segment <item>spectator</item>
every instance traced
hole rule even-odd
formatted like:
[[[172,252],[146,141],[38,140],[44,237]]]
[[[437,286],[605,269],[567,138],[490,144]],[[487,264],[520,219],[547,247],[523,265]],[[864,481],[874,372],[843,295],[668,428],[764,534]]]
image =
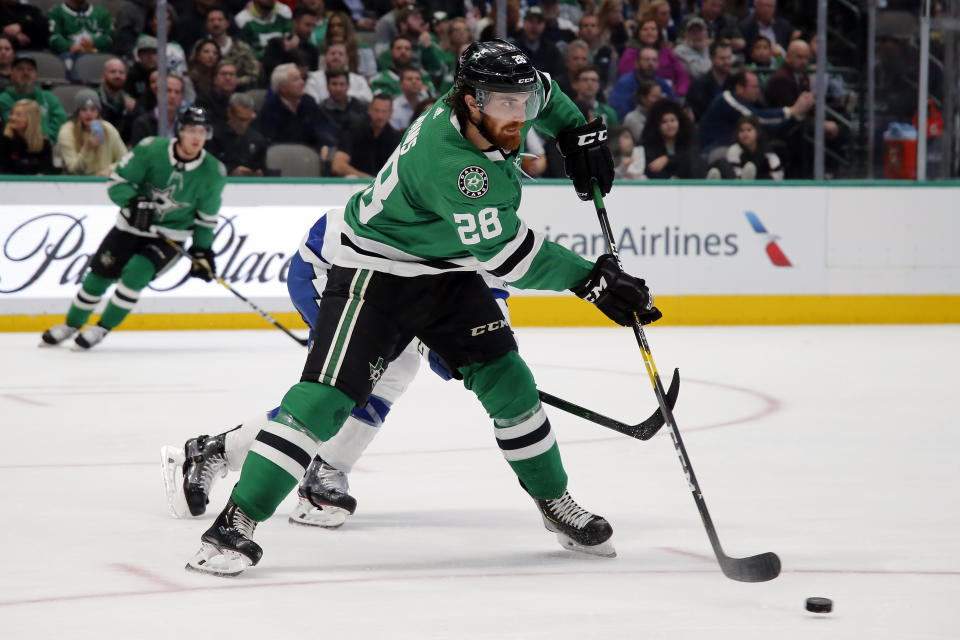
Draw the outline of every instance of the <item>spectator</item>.
[[[206,13],[206,29],[208,34],[220,47],[221,61],[234,63],[236,70],[238,87],[245,89],[258,86],[260,77],[260,63],[257,59],[251,46],[245,42],[233,38],[227,33],[230,25],[228,15],[223,7],[215,6]]]
[[[753,116],[745,116],[738,119],[736,138],[733,144],[727,149],[726,156],[712,167],[707,174],[707,179],[736,179],[751,180],[755,179],[772,180],[782,180],[784,176],[779,157],[768,149],[765,133],[758,119]]]
[[[21,99],[14,103],[5,118],[7,123],[0,139],[0,173],[5,174],[36,175],[36,174],[56,174],[52,161],[52,147],[49,140],[43,135],[41,108],[35,100]]]
[[[0,0],[0,34],[8,38],[15,49],[27,49],[40,50],[48,47],[49,22],[40,9],[36,7],[21,3],[20,0]]]
[[[473,30],[477,35],[477,40],[482,41],[490,40],[496,37],[497,29],[497,12],[495,4],[491,3],[490,10],[485,18],[477,22]],[[520,0],[507,0],[506,5],[506,19],[507,25],[506,32],[508,40],[514,41],[521,35],[518,26],[520,23],[520,14],[521,5]]]
[[[11,84],[11,77],[13,64],[15,53],[13,42],[10,37],[4,35],[0,35],[0,92]]]
[[[579,71],[590,65],[589,56],[589,48],[587,44],[582,41],[574,40],[567,45],[564,55],[564,62],[565,72],[560,76],[554,77],[560,89],[569,97],[574,98],[576,94],[574,83]]]
[[[692,81],[702,77],[709,73],[711,69],[710,49],[705,22],[700,18],[695,17],[687,23],[683,41],[675,48],[674,52],[684,65]]]
[[[750,48],[749,63],[746,68],[752,71],[758,72],[760,79],[762,89],[765,89],[767,82],[772,74],[779,66],[783,62],[782,58],[778,58],[774,57],[771,42],[764,36],[757,36],[754,40]]]
[[[336,176],[349,177],[370,178],[378,173],[399,144],[401,139],[401,134],[390,126],[389,122],[392,116],[392,98],[385,94],[376,94],[368,107],[369,120],[342,134],[332,162],[332,171]]]
[[[664,40],[655,20],[651,19],[643,19],[638,23],[634,39],[629,42],[620,58],[618,65],[618,70],[621,76],[630,72],[636,65],[640,47],[652,47],[658,52],[658,63],[655,75],[669,82],[674,93],[681,96],[686,95],[690,80],[689,75],[680,60]]]
[[[149,89],[149,80],[151,73],[157,70],[158,60],[156,39],[148,35],[139,39],[135,47],[136,60],[128,73],[124,89],[143,106],[154,107]]]
[[[156,0],[126,0],[115,17],[114,51],[124,59],[135,57],[134,46],[138,38],[145,30],[148,15],[155,8]]]
[[[594,66],[587,66],[578,72],[573,84],[575,91],[575,100],[583,103],[597,116],[601,118],[608,128],[618,125],[619,121],[616,112],[608,105],[596,100],[600,89],[599,72]]]
[[[309,40],[315,29],[318,19],[317,15],[311,10],[303,6],[299,6],[294,12],[289,31],[276,37],[271,38],[268,42],[262,59],[264,76],[269,78],[274,68],[280,64],[287,63],[293,63],[310,71],[318,70],[319,51]]]
[[[656,72],[659,62],[659,52],[653,47],[644,46],[640,49],[635,70],[631,73],[623,75],[617,82],[611,92],[609,100],[610,106],[614,108],[619,118],[624,118],[635,106],[634,95],[640,82],[644,80],[652,81],[659,85],[664,97],[672,98],[673,94],[669,83],[665,80],[656,76]]]
[[[170,137],[175,137],[175,122],[184,97],[184,80],[177,75],[168,75],[166,79],[167,99],[167,116],[166,121],[161,128],[159,121],[159,111],[157,106],[142,114],[134,121],[131,130],[131,147],[135,146],[143,139],[151,136]],[[154,96],[154,104],[156,105],[156,93],[159,80],[157,70],[151,74],[151,91]]]
[[[273,92],[264,103],[260,116],[260,130],[269,143],[294,143],[305,144],[314,148],[320,153],[322,162],[327,162],[328,148],[336,144],[335,132],[325,121],[316,102],[308,95],[304,95],[304,80],[297,66],[291,63],[277,65],[271,76],[271,87]]]
[[[101,119],[100,102],[96,92],[91,89],[83,89],[74,96],[72,116],[60,127],[55,152],[62,160],[63,172],[67,174],[109,176],[117,164],[128,151],[117,130],[110,122]]]
[[[35,60],[28,52],[19,52],[15,57],[11,74],[11,84],[0,95],[0,119],[6,121],[8,114],[15,103],[22,100],[32,100],[38,104],[41,114],[41,127],[44,136],[50,140],[55,139],[59,129],[66,120],[66,113],[57,98],[51,93],[36,87],[37,75],[37,65]]]
[[[746,115],[755,115],[767,130],[779,133],[803,120],[813,105],[813,96],[808,92],[802,93],[791,107],[759,109],[755,106],[760,94],[759,84],[756,74],[742,70],[729,79],[732,89],[724,91],[716,97],[704,114],[700,122],[700,146],[703,153],[707,153],[716,147],[728,143],[733,137],[738,119]]]
[[[776,16],[776,0],[755,0],[753,17],[742,23],[740,27],[747,48],[751,49],[757,38],[763,36],[770,40],[774,57],[780,57],[784,55],[787,46],[793,38],[793,29],[789,21],[781,17]]]
[[[215,126],[212,140],[204,147],[225,164],[229,175],[242,177],[263,176],[266,169],[266,153],[268,145],[266,138],[258,131],[250,126],[256,117],[253,98],[246,93],[235,93],[230,97],[226,120]]]
[[[443,66],[443,72],[437,93],[442,96],[453,84],[457,60],[460,55],[473,40],[467,21],[463,18],[455,18],[448,23],[446,38],[442,39],[440,47],[440,53]]]
[[[368,103],[349,96],[349,81],[347,71],[325,71],[328,97],[318,104],[323,115],[336,131],[350,130],[353,126],[367,117],[367,107]],[[419,72],[417,78],[419,82]]]
[[[368,83],[362,75],[349,71],[346,45],[339,43],[329,44],[324,54],[323,70],[309,73],[306,81],[305,92],[312,97],[319,104],[329,97],[327,82],[327,77],[325,71],[336,72],[343,71],[348,73],[348,87],[347,96],[367,104],[372,100],[373,94]]]
[[[636,107],[625,116],[623,123],[632,134],[636,143],[640,144],[643,130],[646,124],[649,111],[653,105],[660,101],[662,97],[662,92],[660,85],[648,80],[640,81],[634,97]]]
[[[72,70],[77,56],[87,53],[111,51],[113,41],[113,22],[108,10],[102,7],[94,7],[86,0],[67,0],[64,4],[53,7],[48,14],[50,32],[49,47],[63,59],[70,76],[76,81],[76,77]]]
[[[680,105],[671,100],[662,99],[654,104],[649,110],[649,114],[641,136],[646,162],[645,175],[651,179],[689,179],[704,175],[697,170],[698,158],[695,147],[693,125]]]
[[[528,9],[524,17],[520,34],[515,41],[516,46],[527,55],[534,67],[555,77],[560,77],[563,72],[563,58],[556,45],[543,37],[545,22],[543,13],[539,6],[533,6]]]
[[[413,44],[413,56],[411,64],[425,70],[433,78],[442,79],[443,71],[443,59],[442,50],[434,41],[428,24],[423,19],[421,10],[412,5],[401,11],[398,16],[397,23],[399,34],[407,36]],[[378,70],[389,68],[392,64],[390,52],[385,51],[377,59]]]
[[[399,13],[410,4],[410,0],[392,0],[392,9],[381,16],[377,21],[374,30],[375,40],[378,44],[378,46],[383,45],[382,49],[387,50],[386,44],[392,42],[392,39],[399,33],[398,22]]]
[[[358,73],[367,78],[372,78],[377,72],[377,65],[373,50],[365,43],[359,41],[355,32],[353,23],[345,13],[335,12],[329,18],[325,41],[327,48],[332,44],[344,44],[346,48],[349,62],[349,70],[354,73]]]
[[[303,7],[312,11],[317,17],[317,22],[313,32],[307,40],[320,51],[323,49],[328,22],[330,16],[327,12],[326,5],[324,0],[300,0],[296,6]]]
[[[373,93],[385,93],[393,97],[399,96],[402,92],[400,85],[400,70],[410,66],[413,56],[413,44],[409,37],[403,35],[399,35],[394,37],[390,50],[392,64],[390,68],[375,75],[370,82]],[[424,97],[434,94],[434,89],[427,73],[421,72],[424,88]]]
[[[188,74],[197,96],[210,93],[213,89],[215,77],[221,57],[219,46],[213,39],[205,38],[195,43],[188,62]]]
[[[631,131],[625,127],[614,127],[609,132],[610,145],[615,165],[615,179],[646,179],[645,169],[646,165],[643,147],[635,143]]]
[[[189,4],[181,2],[186,5],[177,17],[174,38],[188,51],[193,51],[195,43],[206,35],[206,21],[208,12],[215,6],[216,0],[192,0]]]
[[[624,23],[623,10],[623,0],[603,0],[596,12],[598,19],[601,39],[606,43],[612,46],[618,53],[622,52],[626,42],[629,38],[629,34]]]
[[[99,98],[101,117],[113,125],[125,142],[130,139],[132,123],[140,114],[136,100],[123,89],[127,81],[127,72],[125,64],[118,58],[112,58],[105,63],[102,72],[102,80],[97,94]]]
[[[401,94],[394,98],[392,108],[392,116],[390,122],[391,127],[399,131],[404,131],[409,125],[416,111],[417,104],[428,96],[423,95],[424,89],[420,71],[412,66],[402,70],[400,76],[400,84]]]
[[[733,53],[731,47],[723,42],[713,42],[709,48],[711,65],[710,72],[693,81],[686,97],[686,105],[691,108],[695,118],[698,123],[703,114],[713,101],[727,86],[733,61]]]
[[[618,77],[617,70],[618,55],[612,46],[601,37],[601,32],[597,16],[585,14],[581,17],[579,25],[578,38],[586,43],[589,48],[591,64],[596,68],[600,76],[601,92],[606,93],[613,85]]]
[[[289,31],[292,13],[288,6],[275,0],[251,0],[242,11],[235,16],[235,22],[241,31],[241,39],[251,46],[258,60],[262,59],[268,42],[272,39],[280,36]]]
[[[539,5],[542,11],[545,24],[543,37],[555,43],[563,42],[568,43],[576,38],[577,26],[565,17],[560,15],[560,3],[556,0],[540,0]]]
[[[742,51],[745,46],[745,41],[734,18],[725,13],[725,0],[703,0],[700,13],[689,14],[693,16],[698,16],[704,20],[707,26],[708,34],[712,41],[724,40],[728,41],[734,53]]]
[[[166,50],[167,72],[183,77],[187,73],[185,52],[181,45],[175,41],[168,39]],[[158,21],[155,7],[148,11],[143,34],[138,37],[134,45],[134,51],[138,49],[141,41],[146,39],[153,42],[154,47],[157,47]],[[168,33],[172,33],[176,25],[173,11],[168,7],[167,11],[168,27]]]
[[[678,32],[677,27],[672,17],[670,3],[665,0],[656,0],[649,4],[643,14],[643,19],[653,19],[656,23],[659,31],[664,42],[675,43],[678,37]]]
[[[217,66],[211,91],[200,95],[198,99],[197,104],[206,110],[214,126],[224,123],[228,116],[228,108],[230,100],[237,90],[238,83],[236,67],[233,63],[221,61]]]

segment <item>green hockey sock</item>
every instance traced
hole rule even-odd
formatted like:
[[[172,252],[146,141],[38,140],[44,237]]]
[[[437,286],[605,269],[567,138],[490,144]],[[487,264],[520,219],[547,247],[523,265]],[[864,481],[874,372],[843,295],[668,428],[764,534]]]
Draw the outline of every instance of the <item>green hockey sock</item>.
[[[95,273],[91,271],[85,276],[80,289],[77,293],[66,316],[66,324],[72,327],[79,328],[86,324],[92,312],[100,300],[103,294],[114,280]]]
[[[130,259],[123,269],[121,278],[98,324],[112,330],[123,321],[138,302],[141,291],[146,287],[153,278],[156,272],[155,265],[145,257],[137,254]]]

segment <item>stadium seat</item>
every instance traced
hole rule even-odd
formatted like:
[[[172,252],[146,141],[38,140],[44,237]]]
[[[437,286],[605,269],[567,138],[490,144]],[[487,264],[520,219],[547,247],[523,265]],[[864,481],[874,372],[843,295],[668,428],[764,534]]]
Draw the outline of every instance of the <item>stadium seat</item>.
[[[919,25],[917,16],[907,11],[888,10],[890,11],[878,11],[877,16],[876,30],[878,36],[887,36],[910,39],[919,38]]]
[[[81,83],[93,85],[99,85],[102,79],[102,70],[106,61],[116,57],[112,54],[100,53],[88,53],[78,57],[75,63],[74,69]]]
[[[46,83],[61,84],[67,84],[66,71],[64,64],[58,55],[49,52],[41,51],[29,51],[28,53],[36,60],[37,66],[38,82],[42,84]]]
[[[51,91],[61,104],[69,117],[72,113],[73,105],[73,100],[76,94],[81,90],[89,88],[87,85],[79,84],[64,84],[53,87]]]
[[[318,153],[308,146],[299,144],[274,144],[268,148],[266,156],[266,164],[268,169],[279,170],[282,177],[320,177],[320,158]]]
[[[247,90],[245,93],[254,99],[254,110],[258,115],[262,108],[266,98],[267,90],[262,88],[253,88]]]

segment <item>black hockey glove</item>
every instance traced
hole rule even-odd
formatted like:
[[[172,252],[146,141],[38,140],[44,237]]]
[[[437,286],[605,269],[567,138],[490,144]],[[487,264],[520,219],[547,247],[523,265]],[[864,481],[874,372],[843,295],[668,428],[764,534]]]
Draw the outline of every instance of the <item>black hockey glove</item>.
[[[607,128],[598,117],[592,122],[582,126],[560,132],[557,137],[558,148],[564,159],[564,169],[567,176],[572,180],[578,196],[582,201],[590,201],[593,196],[592,180],[596,180],[602,195],[606,195],[611,189],[614,177],[614,162],[607,144]]]
[[[140,196],[136,196],[130,200],[127,206],[129,212],[128,221],[131,226],[141,231],[147,231],[153,222],[156,206],[154,202]]]
[[[189,276],[199,278],[207,282],[211,281],[216,275],[214,252],[210,249],[203,249],[196,247],[191,247],[188,251],[189,255],[193,258]]]
[[[661,318],[662,314],[653,304],[653,298],[643,279],[636,278],[622,271],[611,254],[605,254],[599,257],[586,282],[572,289],[577,296],[594,304],[606,315],[616,323],[625,326],[631,326],[636,319],[642,325],[647,325]]]

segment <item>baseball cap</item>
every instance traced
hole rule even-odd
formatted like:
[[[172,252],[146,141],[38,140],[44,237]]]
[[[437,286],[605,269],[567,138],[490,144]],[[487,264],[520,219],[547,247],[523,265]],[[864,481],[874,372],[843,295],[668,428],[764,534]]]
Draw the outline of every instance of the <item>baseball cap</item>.
[[[707,30],[707,24],[704,19],[698,16],[692,16],[687,18],[684,22],[684,30],[688,30],[693,27],[699,27]]]
[[[15,66],[22,62],[29,62],[36,69],[38,65],[35,58],[31,54],[27,52],[20,52],[15,55],[14,60],[12,64]]]
[[[142,50],[150,49],[157,50],[158,48],[158,43],[155,37],[147,35],[143,35],[137,40],[134,51],[135,55]]]
[[[537,19],[543,21],[544,19],[542,9],[538,6],[533,6],[528,8],[524,16],[524,19]]]

